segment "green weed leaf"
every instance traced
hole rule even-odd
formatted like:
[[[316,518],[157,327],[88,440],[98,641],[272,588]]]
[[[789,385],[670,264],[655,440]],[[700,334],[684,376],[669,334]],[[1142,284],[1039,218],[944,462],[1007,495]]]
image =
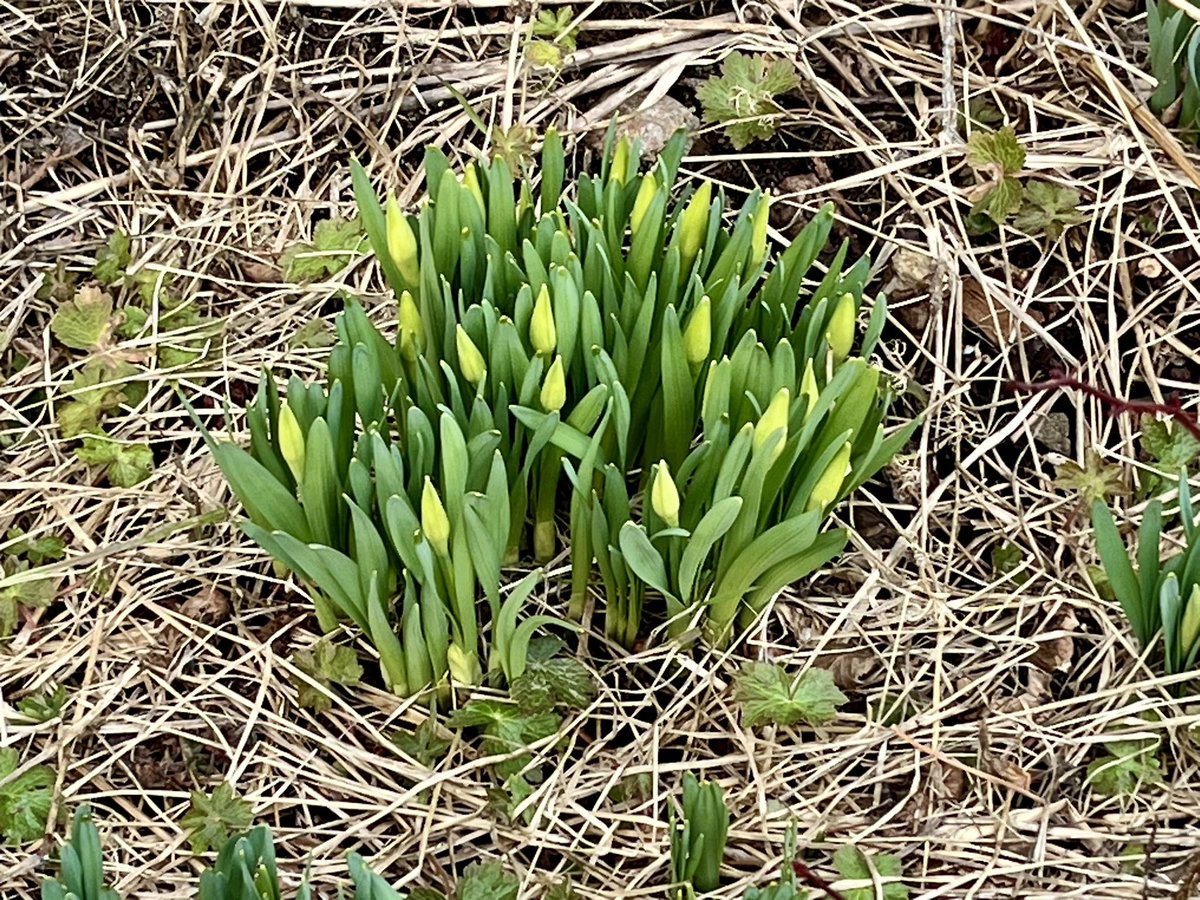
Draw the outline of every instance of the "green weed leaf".
[[[771,724],[787,726],[802,722],[814,726],[832,721],[836,716],[838,706],[847,702],[848,698],[837,688],[831,674],[825,669],[813,668],[806,671],[798,678],[792,678],[777,664],[750,662],[746,664],[736,677],[736,698],[742,704],[744,724],[749,727]]]
[[[315,226],[312,244],[297,244],[285,251],[280,260],[284,280],[301,283],[317,280],[337,273],[347,266],[357,254],[365,248],[366,240],[359,216],[346,220],[334,217],[320,222]]]
[[[515,900],[520,888],[520,881],[497,862],[472,863],[466,870],[458,883],[455,895],[456,900]]]
[[[51,333],[63,345],[72,349],[89,351],[102,349],[108,345],[115,322],[113,315],[114,309],[112,297],[94,286],[85,286],[78,291],[75,297],[60,306],[53,316],[50,326]]]
[[[47,722],[59,717],[67,699],[67,692],[65,686],[59,685],[52,691],[48,690],[29,695],[19,701],[18,709],[23,716],[39,724]]]
[[[191,806],[188,812],[180,821],[180,825],[187,832],[192,852],[198,855],[223,846],[232,836],[243,832],[251,826],[253,817],[250,804],[236,795],[229,783],[223,782],[215,788],[210,796],[201,791],[192,791],[191,796]]]
[[[50,808],[55,777],[54,770],[46,766],[35,766],[15,779],[0,786],[0,827],[6,841],[12,844],[22,844],[39,838],[44,835]],[[0,749],[0,782],[12,774],[20,767],[20,758],[17,750],[13,748]]]
[[[129,235],[120,229],[111,234],[105,246],[98,253],[91,273],[103,285],[110,286],[121,281],[131,260],[131,240]]]
[[[842,878],[850,880],[872,880],[871,866],[866,856],[856,846],[848,845],[836,851],[833,859],[834,867]],[[898,858],[892,855],[882,854],[872,857],[875,870],[882,879],[897,878],[902,875],[902,867]],[[906,900],[909,894],[908,888],[902,884],[894,882],[883,885],[883,900]],[[846,900],[876,900],[877,895],[873,886],[859,888],[843,889],[842,893]]]
[[[82,446],[75,450],[76,456],[87,465],[102,469],[105,477],[111,485],[126,488],[133,487],[148,479],[153,469],[153,454],[146,444],[122,444],[105,437],[84,437]]]
[[[697,89],[697,98],[701,101],[705,123],[724,125],[726,134],[736,149],[742,149],[756,140],[766,140],[774,135],[782,110],[776,101],[776,96],[795,90],[800,83],[793,64],[787,60],[772,60],[761,54],[748,56],[735,51],[725,58],[720,77],[711,77]]]
[[[1191,466],[1200,452],[1200,444],[1194,436],[1183,427],[1159,420],[1149,415],[1144,415],[1141,419],[1142,436],[1141,441],[1142,447],[1153,459],[1159,468],[1173,476],[1177,475],[1179,469]]]
[[[538,713],[558,707],[570,709],[583,709],[597,693],[597,684],[589,669],[575,657],[557,657],[545,660],[539,660],[531,657],[523,674],[514,680],[510,687],[510,695],[524,713]]]
[[[1046,181],[1034,180],[1025,185],[1023,202],[1013,222],[1014,227],[1029,235],[1045,234],[1052,241],[1057,241],[1068,227],[1085,222],[1086,218],[1078,210],[1080,199],[1078,191]]]
[[[324,636],[314,644],[311,649],[298,651],[291,656],[293,664],[312,679],[327,689],[336,684],[349,687],[357,685],[362,677],[363,671],[352,648],[335,644]],[[331,708],[331,701],[326,693],[314,687],[302,678],[293,677],[293,683],[296,687],[300,705],[321,713]]]
[[[1089,449],[1085,454],[1085,462],[1082,467],[1070,461],[1056,467],[1055,487],[1065,491],[1074,490],[1078,492],[1081,500],[1090,506],[1097,499],[1106,501],[1113,497],[1129,493],[1123,483],[1121,468],[1105,462],[1097,451]]]
[[[1104,744],[1108,754],[1090,764],[1087,771],[1087,783],[1094,792],[1103,796],[1133,796],[1141,786],[1157,785],[1163,781],[1163,773],[1160,761],[1155,752],[1158,746],[1157,740],[1143,741],[1117,741]]]
[[[977,130],[971,134],[967,144],[967,163],[974,169],[984,169],[996,165],[1004,176],[1010,176],[1020,172],[1024,167],[1026,159],[1026,152],[1019,142],[1014,129],[1010,125],[993,132]]]

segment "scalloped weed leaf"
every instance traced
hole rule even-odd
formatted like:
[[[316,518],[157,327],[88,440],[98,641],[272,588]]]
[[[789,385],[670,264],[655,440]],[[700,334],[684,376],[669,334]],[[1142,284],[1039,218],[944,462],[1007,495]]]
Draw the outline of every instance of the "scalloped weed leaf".
[[[31,609],[48,607],[54,598],[57,580],[54,576],[23,581],[0,588],[0,638],[8,638],[14,633],[20,617],[19,612],[22,607]],[[29,571],[32,567],[28,560],[7,557],[3,562],[0,572],[7,576]]]
[[[100,469],[109,484],[116,487],[131,488],[147,480],[153,470],[154,461],[151,449],[145,444],[123,444],[105,437],[90,437],[83,437],[83,445],[75,450],[76,457],[89,466]]]
[[[300,283],[314,281],[337,273],[347,266],[355,256],[364,249],[367,239],[363,231],[360,217],[350,219],[332,218],[322,221],[314,227],[313,242],[297,244],[285,251],[280,260],[280,266],[285,280]]]
[[[1078,191],[1046,181],[1034,180],[1025,184],[1023,201],[1013,223],[1014,227],[1029,235],[1043,234],[1052,241],[1057,241],[1068,227],[1086,222],[1086,218],[1078,210],[1080,195]]]
[[[117,410],[122,404],[139,402],[146,392],[145,382],[125,380],[137,376],[138,370],[129,363],[104,357],[91,359],[74,375],[67,393],[68,399],[56,406],[56,418],[63,437],[68,439],[87,434],[101,434],[100,420],[106,415]]]
[[[1164,778],[1161,763],[1156,753],[1159,742],[1155,740],[1139,741],[1114,741],[1104,745],[1109,754],[1092,762],[1088,767],[1086,780],[1092,791],[1103,796],[1134,796],[1140,787],[1160,784]]]
[[[440,736],[436,717],[431,715],[426,718],[414,731],[398,731],[392,735],[391,740],[398,750],[427,768],[431,768],[437,762],[445,757],[453,742]]]
[[[742,705],[744,724],[748,727],[770,724],[786,726],[802,723],[812,726],[828,723],[836,717],[838,706],[847,702],[848,698],[838,689],[830,672],[821,668],[811,668],[796,678],[792,678],[777,664],[750,662],[745,665],[736,677],[736,698]]]
[[[1089,506],[1097,499],[1107,500],[1113,497],[1125,495],[1128,491],[1124,484],[1120,467],[1105,462],[1097,451],[1090,449],[1085,452],[1085,462],[1083,466],[1070,461],[1056,467],[1055,487],[1064,491],[1076,491],[1083,502]]]
[[[55,774],[54,769],[39,765],[31,768],[19,776],[0,785],[0,829],[9,844],[21,844],[40,838],[44,835],[51,803]],[[0,749],[0,783],[4,781],[20,768],[20,756],[15,748]]]
[[[525,712],[513,703],[496,700],[472,700],[451,714],[447,723],[449,727],[478,727],[482,733],[481,752],[486,756],[510,754],[556,733],[563,720],[553,711]],[[515,757],[496,764],[496,773],[503,779],[522,771],[531,758],[530,753],[518,753]]]
[[[1012,584],[1019,585],[1026,583],[1029,579],[1029,573],[1016,571],[1020,568],[1025,559],[1025,552],[1021,547],[1010,542],[1002,542],[994,545],[991,549],[990,555],[993,574],[998,578],[1017,572],[1012,579]]]
[[[1143,415],[1141,419],[1141,447],[1153,460],[1158,468],[1173,476],[1177,474],[1180,468],[1189,467],[1195,462],[1200,450],[1200,442],[1185,428],[1170,422],[1161,421],[1150,415]]]
[[[978,130],[972,133],[967,143],[966,160],[980,181],[973,193],[974,200],[972,216],[985,216],[996,224],[1001,224],[1021,208],[1023,197],[1023,184],[1014,176],[1024,168],[1026,154],[1011,125],[994,132]]]
[[[292,680],[297,690],[299,704],[318,712],[328,711],[332,703],[327,691],[335,684],[350,687],[357,686],[364,672],[352,648],[338,645],[326,637],[322,637],[310,649],[296,651],[291,658],[292,663],[311,680],[317,682],[325,691],[313,685],[308,680],[293,675]]]
[[[456,900],[515,900],[520,889],[520,881],[497,862],[475,863],[468,866],[457,885],[455,896]]]
[[[246,831],[254,821],[250,804],[236,795],[231,785],[224,781],[214,789],[210,796],[201,791],[192,791],[191,796],[191,805],[188,812],[178,823],[187,833],[192,852],[199,855],[222,846],[234,835]]]
[[[598,686],[589,669],[575,657],[556,657],[544,660],[530,657],[526,669],[510,686],[510,694],[524,713],[538,713],[558,707],[570,709],[583,709],[597,693]]]
[[[733,51],[722,63],[722,75],[711,77],[697,89],[697,97],[701,102],[705,123],[725,125],[725,132],[735,149],[742,149],[754,141],[769,139],[774,135],[782,110],[775,97],[796,89],[800,84],[794,65],[788,60],[773,60],[762,54],[748,55]]]
[[[129,234],[121,230],[116,230],[110,236],[106,244],[97,254],[96,261],[92,269],[93,276],[102,284],[106,286],[116,284],[122,280],[131,261],[131,240]]]
[[[854,845],[848,845],[841,848],[834,854],[833,864],[842,879],[871,883],[864,887],[842,888],[841,892],[845,900],[876,900],[880,895],[876,893],[874,871],[881,882],[890,879],[900,878],[903,873],[899,858],[889,854],[874,855],[870,859]],[[882,884],[882,899],[887,900],[907,900],[909,889],[902,883],[892,881]]]
[[[36,723],[43,724],[59,717],[67,699],[67,691],[65,686],[60,684],[52,691],[48,689],[40,692],[30,694],[20,700],[17,705],[22,716]]]
[[[115,323],[113,298],[107,293],[92,285],[85,285],[78,290],[73,298],[59,306],[50,323],[51,334],[62,344],[71,349],[89,351],[103,349],[108,347]]]

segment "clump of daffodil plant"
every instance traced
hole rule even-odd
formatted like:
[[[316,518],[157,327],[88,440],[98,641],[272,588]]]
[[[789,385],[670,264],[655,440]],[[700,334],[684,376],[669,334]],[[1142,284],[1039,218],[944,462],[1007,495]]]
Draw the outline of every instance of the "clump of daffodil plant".
[[[436,149],[425,155],[427,198],[415,214],[406,214],[390,194],[380,201],[361,166],[351,170],[362,222],[397,305],[395,337],[388,340],[355,302],[340,317],[323,385],[290,380],[284,398],[268,374],[249,410],[250,451],[216,444],[217,460],[247,510],[247,534],[314,589],[323,626],[348,618],[371,639],[392,689],[406,695],[450,679],[467,684],[520,677],[533,630],[562,620],[521,614],[540,577],[536,570],[506,592],[502,586],[505,565],[548,562],[565,546],[572,571],[569,618],[580,619],[591,586],[600,583],[608,634],[626,646],[638,639],[647,594],[664,599],[656,613],[678,629],[691,612],[706,611],[709,639],[723,643],[783,586],[817,568],[840,550],[846,535],[820,530],[832,506],[880,467],[908,435],[882,436],[888,394],[866,361],[884,323],[884,306],[875,302],[859,357],[852,353],[868,263],[846,264],[845,246],[830,258],[819,278],[806,279],[828,241],[833,211],[826,207],[783,254],[771,254],[767,236],[769,198],[756,191],[736,210],[707,180],[677,198],[672,192],[685,145],[681,134],[642,172],[635,145],[609,138],[600,173],[564,187],[564,148],[553,131],[545,136],[539,176],[511,170],[502,158],[471,163],[459,174]]]

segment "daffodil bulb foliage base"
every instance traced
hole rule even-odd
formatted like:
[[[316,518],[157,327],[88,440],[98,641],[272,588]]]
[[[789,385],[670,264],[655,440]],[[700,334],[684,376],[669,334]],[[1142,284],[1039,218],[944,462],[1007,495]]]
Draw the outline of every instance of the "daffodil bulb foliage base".
[[[562,143],[552,131],[544,137],[539,174],[511,171],[503,160],[478,160],[457,173],[439,150],[425,158],[427,197],[412,214],[376,193],[363,166],[352,166],[356,200],[381,272],[397,299],[395,338],[386,338],[356,302],[341,315],[323,383],[288,382],[285,398],[268,374],[248,412],[250,451],[216,444],[217,458],[247,511],[247,533],[314,590],[323,624],[350,619],[376,644],[388,682],[401,694],[462,680],[518,678],[530,629],[560,622],[506,606],[522,591],[502,592],[503,566],[570,556],[570,616],[578,618],[590,595],[600,599],[608,634],[627,646],[643,635],[643,609],[673,626],[699,614],[711,641],[723,642],[781,587],[811,572],[839,551],[846,535],[822,530],[832,508],[885,463],[907,437],[907,428],[885,437],[886,382],[867,361],[886,320],[883,302],[875,300],[861,342],[857,341],[868,261],[846,262],[846,247],[825,254],[834,214],[824,207],[784,252],[775,254],[768,238],[769,198],[755,190],[738,207],[708,181],[675,188],[684,143],[678,135],[651,164],[640,168],[637,147],[610,139],[599,171],[566,183]]]

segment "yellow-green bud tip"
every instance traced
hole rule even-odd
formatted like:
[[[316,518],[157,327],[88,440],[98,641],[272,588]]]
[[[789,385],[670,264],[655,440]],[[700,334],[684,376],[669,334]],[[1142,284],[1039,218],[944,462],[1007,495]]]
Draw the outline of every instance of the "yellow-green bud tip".
[[[396,199],[393,195],[389,195],[386,204],[385,221],[388,253],[408,288],[415,288],[419,281],[418,248],[416,238],[408,221],[400,209]]]
[[[399,334],[399,348],[403,357],[410,361],[414,361],[424,349],[425,339],[425,333],[423,321],[416,303],[410,292],[404,291],[401,295],[398,314]]]
[[[460,323],[456,327],[456,348],[459,360],[460,371],[465,379],[473,386],[478,387],[486,375],[486,365],[482,355]]]
[[[538,293],[534,306],[530,322],[529,331],[530,341],[536,353],[545,356],[553,352],[557,341],[557,335],[550,298],[548,286],[543,284]]]
[[[711,302],[709,296],[703,296],[691,316],[683,336],[685,354],[689,363],[694,366],[698,366],[708,358],[711,345]]]
[[[850,471],[851,444],[847,440],[833,458],[814,486],[807,505],[807,511],[823,511],[836,499]]]
[[[298,482],[302,479],[305,459],[305,439],[294,413],[285,400],[281,405],[278,420],[278,432],[277,436],[279,448],[289,469]]]
[[[754,429],[753,447],[756,451],[763,446],[771,436],[780,431],[782,432],[781,438],[774,448],[773,453],[776,457],[783,452],[783,445],[787,439],[790,404],[790,391],[786,388],[781,388],[773,397]]]
[[[423,535],[437,553],[444,557],[448,555],[448,544],[450,536],[450,522],[439,495],[430,478],[426,476],[421,499],[421,527]]]
[[[631,233],[636,237],[650,207],[658,193],[657,181],[652,171],[642,177],[637,195],[632,209],[630,221]]]
[[[680,218],[678,227],[680,231],[680,251],[686,266],[690,266],[703,244],[706,234],[712,190],[712,183],[705,180],[692,196]]]
[[[539,397],[540,403],[546,412],[558,412],[566,402],[566,386],[561,356],[556,356],[545,375]]]
[[[816,382],[813,361],[810,357],[806,363],[801,383],[801,395],[805,397],[806,403],[805,420],[812,414],[819,399],[819,390]]]
[[[669,528],[675,528],[679,526],[680,499],[677,488],[665,461],[661,461],[655,466],[654,479],[651,488],[651,504],[654,511],[664,522]]]
[[[1180,628],[1180,647],[1181,659],[1186,660],[1196,642],[1200,637],[1200,583],[1193,586],[1191,593],[1187,599]]]
[[[853,345],[857,312],[853,295],[847,292],[839,299],[829,320],[826,332],[826,340],[833,355],[834,365],[839,365],[849,354]]]
[[[755,209],[752,220],[750,267],[756,267],[765,260],[767,241],[767,230],[769,222],[769,214],[771,202],[770,193],[764,193]]]
[[[478,684],[482,676],[477,656],[465,650],[458,644],[452,642],[447,649],[447,661],[450,674],[453,680],[459,684],[468,685]]]

